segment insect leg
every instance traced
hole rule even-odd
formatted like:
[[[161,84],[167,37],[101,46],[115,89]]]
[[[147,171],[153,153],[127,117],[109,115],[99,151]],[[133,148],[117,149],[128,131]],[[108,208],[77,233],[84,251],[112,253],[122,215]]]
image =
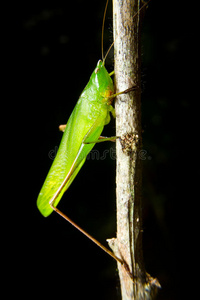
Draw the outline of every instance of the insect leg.
[[[139,86],[136,85],[132,86],[132,87],[118,93],[113,94],[110,96],[106,98],[113,98],[119,95],[128,93],[128,92],[136,90],[138,87]]]
[[[99,143],[107,141],[115,142],[117,138],[120,138],[117,136],[108,137],[100,136],[98,140],[86,142],[83,143],[86,144]]]
[[[108,141],[115,142],[117,138],[120,138],[118,136],[114,136],[110,137],[100,136],[97,142],[97,143],[105,141]]]
[[[121,259],[114,255],[114,253],[108,249],[99,242],[84,230],[74,222],[67,216],[57,208],[52,205],[51,206],[54,210],[56,212],[67,221],[73,226],[77,229],[88,238],[92,241],[103,250],[109,255],[112,257],[117,261],[123,265],[124,265],[124,263]]]
[[[60,131],[64,132],[66,127],[66,125],[60,125],[59,128]]]

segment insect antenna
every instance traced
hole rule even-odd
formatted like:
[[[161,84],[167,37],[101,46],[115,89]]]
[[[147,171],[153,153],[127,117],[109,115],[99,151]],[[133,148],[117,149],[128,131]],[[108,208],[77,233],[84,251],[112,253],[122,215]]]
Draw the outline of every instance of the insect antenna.
[[[102,56],[103,66],[105,63],[105,61],[110,51],[114,44],[117,37],[115,39],[111,45],[110,46],[104,57],[103,52],[103,36],[104,28],[105,20],[106,12],[108,4],[108,1],[110,0],[107,0],[106,6],[105,9],[103,18],[102,31]],[[151,0],[147,0],[149,1],[145,2],[135,14],[133,17],[134,18],[138,15],[143,8],[146,7]]]
[[[106,16],[107,8],[109,0],[107,0],[104,12],[102,26],[102,32],[101,39],[102,37],[101,44],[102,57],[103,65],[105,60],[103,52],[103,47],[104,33],[105,18]]]
[[[106,54],[103,60],[103,66],[105,63],[105,61],[110,51],[113,46],[115,41],[113,41],[113,42],[110,46],[107,52],[106,53]]]

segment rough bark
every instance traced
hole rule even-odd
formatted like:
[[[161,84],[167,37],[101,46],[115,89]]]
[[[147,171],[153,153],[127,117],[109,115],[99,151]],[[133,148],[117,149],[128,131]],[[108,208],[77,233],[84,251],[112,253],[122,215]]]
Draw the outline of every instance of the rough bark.
[[[127,265],[129,270],[133,277],[132,279],[123,266],[118,262],[118,266],[121,288],[122,300],[141,299],[150,299],[154,289],[158,284],[157,280],[152,278],[146,273],[144,265],[142,246],[142,201],[141,197],[142,183],[142,169],[140,155],[142,149],[141,106],[140,72],[141,66],[140,37],[140,14],[137,14],[140,8],[140,0],[113,0],[113,24],[114,36],[115,84],[117,93],[132,87],[136,86],[135,90],[128,93],[117,96],[115,104],[116,116],[116,136],[121,137],[116,141],[117,166],[116,176],[117,216],[117,238],[109,240],[109,244],[115,254],[123,259]]]

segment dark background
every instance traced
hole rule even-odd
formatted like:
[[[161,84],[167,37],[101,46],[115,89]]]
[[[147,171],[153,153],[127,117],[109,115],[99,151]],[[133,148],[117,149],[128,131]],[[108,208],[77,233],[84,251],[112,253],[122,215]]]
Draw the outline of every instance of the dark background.
[[[79,96],[101,56],[101,33],[102,19],[106,1],[76,1],[35,2],[17,3],[16,7],[9,8],[6,26],[8,42],[7,65],[5,76],[9,84],[7,90],[5,101],[8,106],[11,141],[9,149],[12,153],[13,165],[9,170],[8,208],[5,225],[8,230],[8,253],[6,278],[12,287],[7,290],[8,295],[12,292],[21,297],[55,297],[59,299],[120,299],[120,288],[115,262],[67,223],[54,213],[48,218],[42,217],[36,207],[36,199],[52,161],[48,154],[54,155],[62,135],[58,130],[58,126],[66,122]],[[192,177],[198,158],[198,153],[194,136],[195,124],[194,109],[198,95],[194,93],[194,80],[192,75],[196,67],[194,40],[195,21],[194,12],[197,8],[185,6],[183,2],[152,0],[146,13],[143,26],[142,47],[142,97],[143,155],[143,203],[144,255],[146,270],[160,281],[162,286],[157,299],[181,299],[181,294],[185,295],[190,278],[193,256],[190,251],[195,247],[195,234],[193,236],[194,204],[198,196],[193,196],[194,184]],[[115,237],[115,161],[107,155],[105,159],[88,160],[74,182],[61,201],[59,208],[100,241],[106,245],[106,238]],[[112,11],[110,2],[106,18],[104,52],[112,42]],[[114,120],[104,129],[104,135],[115,135]],[[102,155],[104,150],[115,145],[103,142],[95,147]],[[109,71],[113,71],[113,59],[110,55],[106,65]]]

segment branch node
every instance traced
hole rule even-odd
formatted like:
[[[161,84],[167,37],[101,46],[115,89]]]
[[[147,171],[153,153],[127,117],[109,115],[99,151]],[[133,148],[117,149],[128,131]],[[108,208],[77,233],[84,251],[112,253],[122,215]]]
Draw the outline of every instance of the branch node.
[[[129,155],[134,152],[135,152],[139,142],[139,137],[138,133],[134,132],[129,132],[131,133],[127,133],[120,138],[119,137],[122,148],[123,153]]]
[[[123,257],[123,256],[118,246],[118,243],[116,238],[110,238],[112,239],[107,239],[108,244],[116,256],[120,257],[120,258],[123,262],[124,263],[120,265],[124,268],[124,269],[134,284],[134,277],[130,270],[130,267],[129,266]]]

